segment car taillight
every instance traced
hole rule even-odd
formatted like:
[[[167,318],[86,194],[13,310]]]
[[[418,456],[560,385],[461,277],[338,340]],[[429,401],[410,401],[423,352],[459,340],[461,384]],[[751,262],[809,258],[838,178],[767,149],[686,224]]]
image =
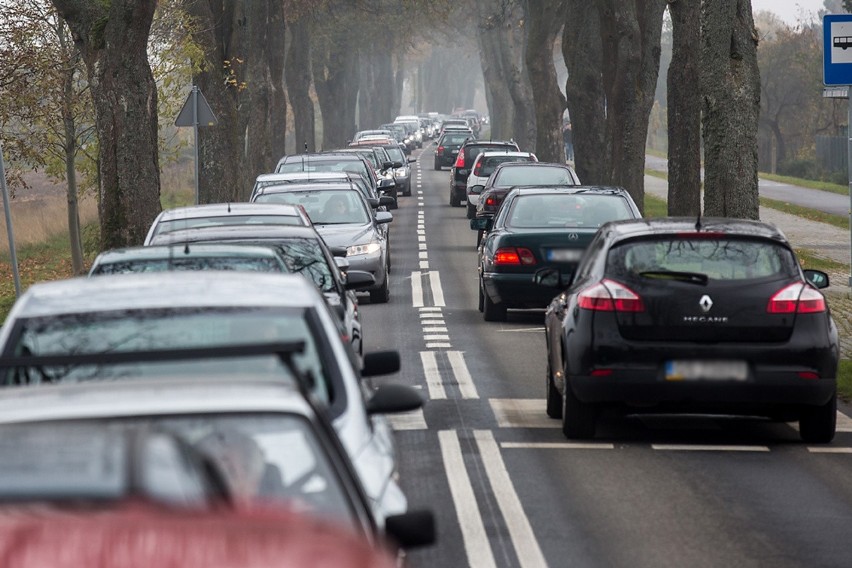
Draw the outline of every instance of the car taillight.
[[[444,146],[438,146],[437,150],[437,154],[442,155],[444,151]]]
[[[465,160],[464,159],[464,152],[460,148],[454,167],[457,168],[463,168]]]
[[[485,199],[485,205],[488,206],[495,206],[497,205],[497,201],[495,197],[491,196],[490,196]]]
[[[578,304],[580,308],[595,311],[636,312],[643,312],[645,308],[642,299],[634,292],[622,284],[608,279],[605,279],[580,292],[578,296]]]
[[[496,250],[494,257],[494,265],[536,265],[536,260],[533,254],[529,249],[522,247],[504,247]]]
[[[482,163],[478,161],[474,168],[473,173],[474,176],[479,176],[480,174]]]
[[[775,314],[808,313],[816,313],[825,312],[826,308],[824,296],[816,290],[800,282],[789,285],[782,289],[772,296],[769,301],[767,307],[767,312]]]

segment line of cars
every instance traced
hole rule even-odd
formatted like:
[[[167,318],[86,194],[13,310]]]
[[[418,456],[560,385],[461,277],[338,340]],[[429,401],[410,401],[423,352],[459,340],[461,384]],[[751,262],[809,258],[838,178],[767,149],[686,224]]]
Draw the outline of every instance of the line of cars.
[[[0,398],[0,425],[53,427],[57,444],[75,453],[79,446],[62,436],[81,426],[117,432],[161,432],[174,446],[197,457],[196,473],[166,467],[148,480],[155,491],[199,493],[201,502],[223,501],[216,508],[235,518],[268,507],[322,530],[344,530],[341,542],[357,538],[376,557],[392,563],[407,548],[431,544],[436,538],[432,511],[411,509],[397,482],[395,446],[385,414],[415,410],[424,403],[418,391],[404,385],[372,380],[399,371],[398,352],[364,353],[358,293],[367,292],[372,303],[389,301],[391,206],[396,199],[381,190],[398,183],[392,174],[381,179],[376,167],[400,169],[385,150],[363,149],[282,158],[275,172],[257,177],[250,202],[181,207],[164,211],[154,220],[143,246],[102,252],[86,277],[33,285],[16,301],[0,333]],[[126,504],[140,499],[166,519],[161,501],[135,491],[140,481],[114,487],[112,503]],[[100,499],[89,486],[59,485],[60,502],[82,503],[83,517],[90,501]],[[42,489],[18,497],[54,506],[59,502]],[[132,459],[161,459],[145,453]],[[117,445],[104,451],[125,452]]]
[[[836,429],[839,346],[837,329],[821,290],[830,285],[826,272],[802,268],[789,242],[775,227],[758,221],[718,218],[678,218],[644,219],[630,194],[621,187],[581,185],[573,169],[565,165],[540,163],[512,148],[494,149],[471,137],[460,145],[450,178],[450,204],[459,206],[465,181],[471,229],[477,231],[479,287],[478,307],[486,321],[506,321],[509,309],[544,309],[547,367],[545,389],[547,416],[561,420],[563,434],[570,439],[594,438],[601,415],[608,409],[630,414],[720,414],[798,423],[799,436],[807,443],[829,443]]]

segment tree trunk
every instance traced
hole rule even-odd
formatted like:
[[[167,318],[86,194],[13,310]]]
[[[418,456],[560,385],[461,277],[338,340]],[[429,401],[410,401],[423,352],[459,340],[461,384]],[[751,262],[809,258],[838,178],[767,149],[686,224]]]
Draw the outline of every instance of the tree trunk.
[[[568,0],[568,14],[563,35],[563,54],[568,72],[566,85],[567,105],[572,126],[576,171],[581,182],[589,184],[611,184],[609,177],[611,157],[611,149],[606,140],[606,100],[601,79],[603,59],[599,10],[596,3],[585,0]]]
[[[780,122],[776,119],[768,122],[772,131],[774,140],[774,151],[775,149],[773,166],[777,166],[778,163],[784,163],[786,160],[786,145],[783,133],[780,126]],[[775,173],[774,168],[772,173]]]
[[[77,136],[77,128],[74,111],[74,86],[75,74],[80,62],[80,50],[73,49],[74,54],[69,63],[63,70],[63,101],[62,108],[64,132],[64,154],[66,173],[66,189],[69,242],[71,251],[72,269],[74,275],[84,275],[84,266],[78,204],[78,190],[76,174]],[[71,53],[70,39],[66,32],[66,28],[60,24],[58,28],[58,36],[62,53]]]
[[[157,126],[157,90],[147,56],[147,42],[157,0],[113,0],[109,2],[93,2],[86,0],[52,0],[57,10],[67,23],[86,65],[95,111],[99,145],[99,213],[101,233],[101,246],[106,249],[141,244],[153,220],[161,209],[160,202]]]
[[[503,69],[501,51],[508,40],[508,29],[516,23],[507,17],[493,1],[489,3],[482,1],[477,4],[478,12],[477,38],[490,120],[490,132],[492,139],[507,139],[512,137],[513,120],[515,113],[507,83],[507,70]]]
[[[196,0],[188,3],[188,10],[199,22],[193,37],[205,57],[200,71],[194,79],[218,120],[217,126],[199,128],[199,203],[210,203],[240,201],[243,193],[246,176],[243,170],[244,147],[242,143],[245,131],[239,116],[239,84],[244,80],[244,66],[239,60],[245,56],[241,49],[240,27],[237,23],[241,18],[240,12],[230,3],[218,3],[214,0]]]
[[[394,84],[392,52],[379,43],[377,39],[373,39],[361,54],[360,61],[359,90],[358,106],[359,110],[358,125],[358,130],[373,129],[384,123],[393,119]],[[381,37],[382,43],[389,41],[388,34],[384,32]]]
[[[286,35],[285,16],[281,2],[272,2],[270,6],[271,11],[267,23],[267,48],[266,52],[267,70],[269,77],[269,99],[267,124],[271,155],[271,161],[265,165],[267,172],[273,172],[277,162],[285,153],[287,125],[287,96],[284,78],[286,47],[285,39]]]
[[[357,101],[359,53],[354,44],[352,31],[346,26],[337,26],[313,37],[313,46],[311,54],[314,85],[322,114],[323,138],[322,149],[328,150],[344,146],[355,130],[355,109]]]
[[[659,69],[662,18],[666,0],[601,0],[601,21],[603,25],[604,81],[607,104],[607,138],[612,150],[609,176],[613,183],[627,189],[640,209],[644,212],[644,176],[645,150],[648,128],[648,120],[653,103]]]
[[[312,81],[310,62],[310,26],[306,20],[299,20],[291,25],[289,49],[287,50],[285,72],[287,88],[294,117],[294,132],[297,152],[307,151],[316,152],[315,124],[314,105],[310,95],[310,88]]]
[[[674,216],[698,216],[701,211],[700,144],[701,98],[699,90],[700,28],[700,2],[696,0],[670,0],[669,7],[673,28],[673,52],[667,75],[668,127],[668,214]]]
[[[706,215],[753,219],[759,218],[757,162],[757,137],[760,102],[759,70],[757,64],[757,34],[754,27],[750,0],[719,0],[702,4],[701,57],[701,89],[703,101],[703,126],[705,169],[704,211]]]
[[[565,163],[565,157],[562,133],[562,117],[567,103],[559,88],[552,56],[554,42],[566,18],[567,6],[562,0],[540,0],[534,3],[527,0],[524,4],[526,35],[525,60],[533,95],[535,111],[536,141],[533,150],[541,161]]]

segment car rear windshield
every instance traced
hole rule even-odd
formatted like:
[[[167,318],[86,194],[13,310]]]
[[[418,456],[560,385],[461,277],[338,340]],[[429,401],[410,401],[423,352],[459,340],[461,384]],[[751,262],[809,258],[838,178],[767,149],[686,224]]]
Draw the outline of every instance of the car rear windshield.
[[[628,241],[612,249],[607,256],[607,273],[616,278],[677,278],[678,274],[697,275],[703,279],[734,281],[777,277],[792,278],[798,276],[798,265],[791,250],[773,241],[729,237],[709,236],[691,237],[668,236],[649,240]]]
[[[543,195],[518,195],[512,202],[506,223],[509,227],[522,228],[547,228],[551,227],[596,228],[609,221],[635,218],[625,198],[614,195],[599,195],[556,193]]]
[[[188,258],[182,257],[150,259],[131,259],[99,264],[92,269],[91,275],[140,273],[145,272],[215,270],[250,272],[285,272],[286,268],[282,262],[270,257],[248,257],[244,256],[224,257],[196,257]]]
[[[296,366],[316,382],[315,393],[328,403],[331,391],[325,364],[317,338],[322,336],[314,332],[306,310],[301,308],[275,309],[264,308],[184,307],[93,312],[29,318],[21,321],[10,341],[12,356],[86,354],[132,352],[147,350],[229,346],[270,342],[305,341],[304,351],[294,356]],[[230,375],[237,377],[246,372],[262,374],[295,384],[295,380],[280,360],[275,355],[197,360],[52,366],[4,371],[0,385],[43,383],[81,382],[93,380],[119,380],[129,377],[161,377],[165,375],[206,376]]]
[[[309,217],[315,225],[330,224],[367,224],[370,220],[369,215],[359,191],[351,190],[334,191],[328,190],[301,190],[299,191],[271,193],[258,195],[255,202],[270,203],[285,203],[303,206]]]
[[[559,167],[525,166],[501,168],[496,174],[492,185],[499,187],[507,187],[519,185],[574,185],[575,182],[569,170]]]
[[[482,165],[478,175],[481,177],[487,177],[491,175],[499,164],[509,162],[534,162],[533,158],[528,156],[516,156],[506,155],[504,156],[495,156],[485,157],[481,159]]]
[[[297,160],[289,163],[280,164],[276,173],[307,172],[354,172],[367,178],[371,177],[366,164],[360,160],[311,160],[302,162]]]
[[[487,150],[502,149],[514,151],[518,151],[516,147],[508,146],[497,146],[485,144],[474,144],[465,146],[464,150],[465,154],[465,159],[468,164],[472,164],[473,162],[479,154]]]
[[[228,216],[202,217],[180,219],[162,220],[155,226],[152,238],[156,236],[189,229],[207,227],[221,227],[251,225],[272,225],[305,226],[302,218],[296,215],[226,215]]]
[[[445,134],[441,141],[441,145],[456,144],[462,144],[471,137],[469,134]]]

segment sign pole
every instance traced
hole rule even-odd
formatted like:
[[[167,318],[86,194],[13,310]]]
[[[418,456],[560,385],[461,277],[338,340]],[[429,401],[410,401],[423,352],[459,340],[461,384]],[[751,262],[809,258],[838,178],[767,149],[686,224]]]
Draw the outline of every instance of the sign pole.
[[[2,141],[0,141],[0,187],[2,187],[2,191],[8,239],[10,251],[10,260],[12,268],[16,295],[16,298],[21,296],[21,288],[13,229],[10,208],[8,191],[6,183],[4,159],[2,147]]]
[[[193,85],[192,90],[193,104],[193,118],[195,157],[194,163],[195,175],[195,204],[198,205],[200,201],[199,182],[199,165],[200,161],[199,144],[199,135],[198,104],[198,92],[199,90],[197,85]]]

